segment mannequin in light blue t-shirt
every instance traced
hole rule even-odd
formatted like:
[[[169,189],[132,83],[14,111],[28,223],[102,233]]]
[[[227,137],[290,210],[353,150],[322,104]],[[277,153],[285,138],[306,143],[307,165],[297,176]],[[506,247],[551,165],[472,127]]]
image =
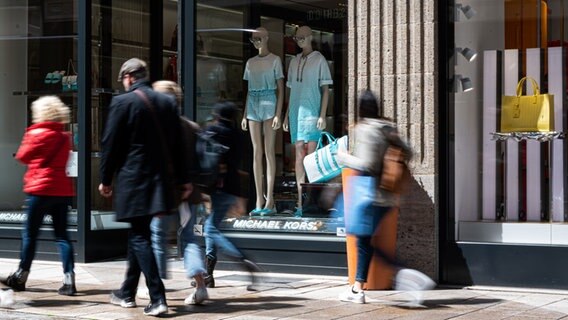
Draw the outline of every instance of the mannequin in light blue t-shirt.
[[[297,207],[295,213],[296,217],[302,217],[302,194],[301,185],[305,180],[305,172],[303,161],[306,155],[314,152],[322,131],[326,126],[325,119],[329,97],[329,87],[333,82],[327,61],[321,53],[312,49],[312,30],[307,26],[303,26],[297,29],[294,39],[298,46],[302,49],[302,53],[298,54],[291,60],[288,71],[286,84],[290,89],[290,95],[288,107],[283,124],[283,130],[290,133],[292,142],[295,146],[295,170],[298,193]]]
[[[258,51],[258,55],[249,59],[246,64],[243,79],[248,81],[248,92],[244,115],[241,123],[242,129],[246,131],[250,128],[250,133],[253,149],[253,170],[256,193],[256,201],[255,208],[250,212],[250,216],[257,215],[263,216],[275,214],[276,210],[273,195],[276,168],[275,151],[275,138],[276,132],[281,126],[280,118],[283,102],[284,88],[282,64],[280,57],[270,52],[268,48],[269,35],[267,30],[261,27],[256,29],[252,34],[250,41]],[[264,197],[263,157],[266,157],[266,202]]]

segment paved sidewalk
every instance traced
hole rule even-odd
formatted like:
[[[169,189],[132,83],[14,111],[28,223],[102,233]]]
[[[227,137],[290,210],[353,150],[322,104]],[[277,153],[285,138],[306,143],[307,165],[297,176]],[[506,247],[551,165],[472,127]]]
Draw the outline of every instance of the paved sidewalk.
[[[248,274],[237,271],[216,271],[216,288],[208,290],[212,300],[203,306],[184,306],[183,301],[191,292],[189,281],[185,278],[182,262],[171,261],[172,279],[165,282],[170,313],[164,317],[180,319],[395,319],[528,319],[568,319],[568,291],[550,291],[512,290],[505,288],[494,288],[438,289],[425,292],[425,305],[421,308],[406,307],[406,294],[394,291],[367,291],[367,304],[361,305],[339,302],[337,297],[346,287],[346,277],[315,277],[307,275],[273,274],[263,274],[260,292],[247,292]],[[76,264],[78,296],[72,297],[59,296],[56,292],[61,282],[61,268],[58,262],[34,261],[25,292],[15,292],[16,305],[9,309],[0,309],[0,319],[30,319],[34,320],[57,319],[143,319],[142,308],[149,302],[138,299],[138,308],[126,309],[108,304],[110,290],[118,288],[123,278],[126,265],[124,261],[84,264]],[[17,260],[0,259],[0,276],[16,270]]]

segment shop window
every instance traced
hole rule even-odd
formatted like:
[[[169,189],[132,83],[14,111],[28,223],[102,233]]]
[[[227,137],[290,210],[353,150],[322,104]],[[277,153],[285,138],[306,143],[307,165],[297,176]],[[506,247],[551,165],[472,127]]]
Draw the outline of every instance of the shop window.
[[[568,244],[566,218],[566,145],[562,136],[566,130],[565,110],[566,106],[566,30],[564,0],[520,0],[500,1],[476,0],[456,2],[450,11],[455,34],[449,51],[452,55],[448,80],[449,95],[453,110],[450,138],[454,159],[454,206],[456,239],[460,241],[541,244]],[[517,96],[517,85],[520,79],[527,76],[535,80],[536,87],[529,78],[520,89],[519,95],[534,95],[538,86],[541,94],[551,94],[551,104],[537,102],[533,107],[543,123],[537,125],[538,117],[529,115],[526,108],[516,115],[509,112],[510,106],[502,96]],[[550,110],[550,116],[546,116],[546,110]]]
[[[295,32],[302,26],[310,26],[312,38],[311,47],[318,52],[330,74],[328,89],[329,100],[325,116],[326,131],[338,138],[347,134],[346,79],[344,75],[347,69],[347,1],[313,1],[252,1],[246,4],[232,1],[197,1],[196,14],[196,80],[195,84],[196,100],[196,121],[204,127],[214,120],[212,113],[214,105],[220,101],[230,101],[237,105],[241,113],[234,119],[236,128],[241,128],[243,118],[248,118],[244,110],[250,106],[249,82],[247,64],[250,59],[269,52],[276,57],[283,74],[283,106],[279,121],[284,120],[292,92],[286,85],[290,63],[302,50],[294,40]],[[221,225],[224,230],[310,233],[343,235],[343,217],[333,209],[333,200],[340,190],[340,177],[325,183],[304,183],[299,196],[296,179],[295,156],[295,146],[288,131],[267,129],[263,132],[268,135],[274,134],[275,175],[271,189],[267,161],[263,155],[262,165],[255,164],[253,139],[266,139],[267,135],[251,130],[251,119],[247,123],[247,131],[240,131],[240,138],[244,147],[242,170],[248,178],[242,184],[243,193],[239,204],[232,209]],[[254,42],[257,34],[252,32],[260,27],[264,29],[268,38],[268,51],[259,51]],[[271,80],[268,90],[276,89],[274,100],[278,99],[277,81]],[[299,197],[302,201],[300,215],[298,209]],[[266,204],[273,201],[274,205],[269,209]]]

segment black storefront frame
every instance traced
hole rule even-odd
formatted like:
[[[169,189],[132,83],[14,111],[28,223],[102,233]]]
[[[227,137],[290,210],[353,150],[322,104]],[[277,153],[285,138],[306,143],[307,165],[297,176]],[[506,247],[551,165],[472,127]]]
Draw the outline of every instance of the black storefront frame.
[[[438,12],[439,20],[438,37],[439,77],[438,81],[439,93],[438,128],[439,142],[437,150],[438,193],[439,251],[439,267],[440,283],[465,286],[476,285],[520,287],[556,289],[566,289],[568,282],[565,265],[568,265],[568,257],[565,253],[568,247],[559,245],[533,245],[465,242],[456,240],[455,229],[455,215],[454,192],[455,188],[454,173],[456,169],[454,150],[454,102],[449,81],[453,75],[454,30],[451,14],[455,0],[441,0]]]
[[[77,202],[77,230],[70,230],[70,236],[73,241],[77,262],[85,263],[122,257],[126,254],[127,229],[101,230],[91,230],[91,201],[96,192],[91,191],[92,183],[91,155],[92,95],[97,93],[92,87],[92,78],[83,76],[91,74],[92,66],[92,41],[91,19],[93,8],[93,1],[76,1],[78,42],[77,65],[78,69],[77,114],[79,147],[78,153]],[[344,238],[331,235],[293,234],[262,232],[234,231],[226,234],[248,256],[258,261],[268,271],[293,272],[333,275],[347,275],[346,247]],[[184,90],[184,113],[194,120],[196,115],[195,104],[195,30],[196,1],[178,1],[178,22],[181,27],[178,48],[178,57],[181,57],[180,66],[181,83]],[[151,50],[149,63],[155,76],[162,65],[162,10],[155,10],[150,16],[150,35],[151,43],[160,42]],[[59,257],[50,232],[42,232],[38,241],[37,259],[58,261]],[[19,241],[14,241],[10,248],[2,253],[4,257],[17,258],[19,250]],[[20,238],[19,229],[3,232],[4,237],[16,240]],[[228,261],[220,261],[220,267],[235,267]],[[152,3],[152,8],[164,5],[162,0]],[[251,1],[247,10],[251,11],[257,1]],[[112,4],[112,1],[101,0],[102,5]],[[247,20],[252,20],[250,11]]]

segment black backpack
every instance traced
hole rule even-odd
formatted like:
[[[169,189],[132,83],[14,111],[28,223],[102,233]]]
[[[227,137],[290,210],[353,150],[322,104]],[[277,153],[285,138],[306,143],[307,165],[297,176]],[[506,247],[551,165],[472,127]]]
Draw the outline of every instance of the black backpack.
[[[211,188],[215,187],[224,171],[222,167],[225,155],[228,152],[229,148],[216,140],[216,133],[214,132],[204,130],[196,133],[196,139],[195,150],[198,162],[198,170],[195,183],[200,186],[207,188]]]

